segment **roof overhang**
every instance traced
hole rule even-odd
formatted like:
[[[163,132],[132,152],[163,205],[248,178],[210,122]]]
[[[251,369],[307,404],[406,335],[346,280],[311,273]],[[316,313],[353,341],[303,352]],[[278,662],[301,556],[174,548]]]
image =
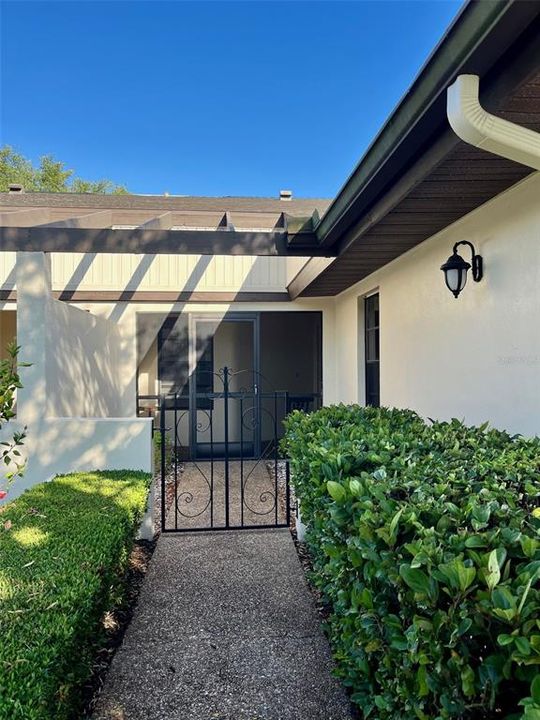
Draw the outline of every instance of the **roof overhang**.
[[[315,229],[319,246],[333,250],[336,259],[325,267],[317,260],[309,262],[289,286],[291,297],[336,295],[525,177],[531,169],[462,143],[449,126],[446,114],[446,90],[459,74],[469,73],[481,76],[482,104],[490,111],[535,130],[540,128],[540,69],[538,55],[540,43],[540,3],[504,2],[468,2],[433,53],[400,103],[341,190]]]

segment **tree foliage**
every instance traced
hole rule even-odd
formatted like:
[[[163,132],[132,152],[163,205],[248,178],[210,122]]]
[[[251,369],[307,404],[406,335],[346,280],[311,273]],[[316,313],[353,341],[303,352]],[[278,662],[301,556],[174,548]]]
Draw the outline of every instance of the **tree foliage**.
[[[106,179],[92,181],[81,179],[74,174],[74,170],[67,169],[64,162],[56,160],[52,155],[45,155],[41,157],[37,166],[33,165],[31,161],[8,145],[0,147],[0,192],[8,192],[10,184],[16,183],[22,185],[26,191],[41,192],[104,193],[125,194],[129,191],[123,186]]]

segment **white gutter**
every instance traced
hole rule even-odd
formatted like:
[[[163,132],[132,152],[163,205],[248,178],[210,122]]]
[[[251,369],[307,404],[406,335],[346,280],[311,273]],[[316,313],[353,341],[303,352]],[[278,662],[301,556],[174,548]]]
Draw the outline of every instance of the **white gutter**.
[[[479,101],[479,77],[475,75],[459,75],[454,83],[447,90],[447,114],[450,125],[460,139],[474,146],[540,171],[540,133],[531,130],[493,115],[483,109]]]

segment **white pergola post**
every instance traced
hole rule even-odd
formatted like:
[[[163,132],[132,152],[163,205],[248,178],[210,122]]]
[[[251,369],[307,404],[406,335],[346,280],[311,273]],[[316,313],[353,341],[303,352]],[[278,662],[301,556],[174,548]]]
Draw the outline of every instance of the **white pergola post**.
[[[46,371],[46,353],[47,307],[51,299],[51,285],[50,256],[40,252],[18,252],[16,264],[17,306],[17,342],[21,349],[20,360],[31,363],[30,366],[21,370],[23,386],[18,392],[17,403],[17,418],[20,423],[28,424],[34,423],[47,415]]]

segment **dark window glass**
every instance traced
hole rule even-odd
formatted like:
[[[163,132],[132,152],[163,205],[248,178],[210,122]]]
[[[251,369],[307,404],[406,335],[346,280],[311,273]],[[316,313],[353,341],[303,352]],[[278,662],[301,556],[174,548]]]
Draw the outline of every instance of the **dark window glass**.
[[[380,406],[380,382],[379,359],[379,295],[375,294],[366,298],[364,304],[365,330],[365,366],[366,388],[366,404],[373,406]]]
[[[211,402],[208,398],[198,397],[202,394],[212,393],[214,388],[214,336],[219,324],[213,321],[196,321],[196,328],[195,348],[196,354],[195,383],[195,391],[197,395],[197,407],[201,409],[205,409],[211,406]]]
[[[158,375],[160,391],[163,395],[170,395],[177,394],[176,409],[187,409],[189,405],[189,340],[188,319],[186,315],[172,315],[165,320],[158,334]],[[165,403],[166,407],[172,409],[175,403],[170,397]]]
[[[176,394],[187,397],[189,393],[189,351],[188,318],[184,315],[167,317],[158,334],[158,375],[162,394]]]

